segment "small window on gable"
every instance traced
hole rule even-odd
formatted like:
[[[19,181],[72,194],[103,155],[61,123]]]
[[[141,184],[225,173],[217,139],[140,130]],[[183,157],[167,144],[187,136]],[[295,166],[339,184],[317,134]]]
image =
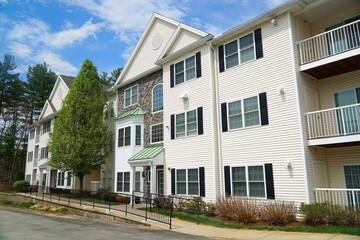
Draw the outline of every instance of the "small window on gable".
[[[125,92],[124,96],[125,100],[125,107],[129,107],[130,106],[138,103],[138,87],[137,85],[132,87],[125,89],[124,93]]]

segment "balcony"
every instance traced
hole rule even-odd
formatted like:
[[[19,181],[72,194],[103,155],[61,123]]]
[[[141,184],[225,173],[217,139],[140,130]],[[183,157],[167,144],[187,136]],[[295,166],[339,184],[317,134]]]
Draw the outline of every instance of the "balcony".
[[[315,36],[308,38],[297,43],[299,47],[301,65],[299,70],[319,79],[325,78],[360,69],[360,20],[358,20],[353,22]]]
[[[35,140],[35,144],[39,144],[40,139],[40,135],[36,135]]]
[[[343,144],[347,144],[356,142],[360,142],[360,103],[352,105],[306,113],[309,137],[308,142],[308,146],[322,145]]]
[[[355,209],[353,210],[359,210],[360,208],[360,189],[352,189],[346,188],[342,189],[328,188],[316,188],[314,189],[315,193],[315,201],[319,203],[327,202],[331,204],[335,204],[337,205],[351,207]]]

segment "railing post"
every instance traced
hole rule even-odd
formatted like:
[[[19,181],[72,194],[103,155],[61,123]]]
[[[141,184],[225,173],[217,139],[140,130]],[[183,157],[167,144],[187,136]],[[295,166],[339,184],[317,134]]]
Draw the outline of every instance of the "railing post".
[[[59,193],[59,201],[60,203],[61,195],[61,191],[63,190],[60,190]]]
[[[125,194],[125,198],[126,210],[125,208],[126,212],[125,210],[125,215],[127,215],[127,209],[128,205],[127,200],[127,196]]]
[[[81,205],[82,201],[81,203],[81,196],[82,198],[81,194],[82,196],[82,191],[80,189],[80,207]]]
[[[355,192],[356,191],[352,190],[352,194],[353,204],[353,208],[355,212],[357,208],[356,206],[355,193]]]
[[[173,202],[173,196],[171,196],[171,201],[170,216],[170,229],[172,229],[172,224],[173,210],[174,205]]]
[[[301,64],[303,64],[303,60],[302,51],[302,44],[300,41],[299,45],[300,55]]]
[[[132,193],[132,210],[134,207],[135,197],[134,190]]]
[[[42,200],[44,200],[44,196],[46,188],[46,185],[43,190],[43,195]]]
[[[50,202],[52,198],[52,191],[50,187]]]
[[[146,212],[145,221],[147,221],[147,214],[148,216],[147,212],[147,208],[148,200],[147,199],[145,200],[146,206]]]
[[[344,117],[344,113],[343,112],[344,108],[341,108],[341,115],[342,119],[343,131],[344,135],[346,135],[345,120]]]
[[[70,200],[71,192],[69,194],[68,200],[68,204],[70,204]]]
[[[93,211],[95,207],[95,195],[93,198]]]
[[[37,185],[36,192],[36,198],[38,195],[38,187]]]
[[[150,198],[150,212],[152,212],[152,193],[149,194]]]
[[[331,41],[332,45],[332,51],[333,51],[331,55],[334,55],[335,53],[335,49],[334,44],[335,46],[334,42],[333,35],[334,32],[330,32]]]
[[[200,208],[199,205],[200,203],[201,202],[197,201],[197,224],[199,224],[199,214]]]
[[[110,196],[108,201],[109,203],[109,213],[110,211]]]

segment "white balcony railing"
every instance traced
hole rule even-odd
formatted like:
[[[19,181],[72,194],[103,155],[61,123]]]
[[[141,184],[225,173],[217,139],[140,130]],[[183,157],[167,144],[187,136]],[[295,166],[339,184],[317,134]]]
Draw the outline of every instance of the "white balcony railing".
[[[329,137],[343,136],[353,134],[360,134],[360,103],[352,105],[323,110],[312,112],[306,113],[307,119],[309,138],[310,139]]]
[[[314,189],[315,193],[315,199],[317,203],[329,202],[330,204],[334,204],[344,206],[352,207],[356,210],[360,209],[360,189],[342,189],[322,188],[316,188]]]
[[[35,144],[38,144],[40,139],[40,135],[36,135],[35,142]]]
[[[360,47],[360,20],[353,22],[329,31],[317,35],[298,42],[300,52],[300,56],[301,64],[304,64],[315,61],[359,47]]]
[[[38,166],[38,158],[34,158],[33,165],[34,168]]]

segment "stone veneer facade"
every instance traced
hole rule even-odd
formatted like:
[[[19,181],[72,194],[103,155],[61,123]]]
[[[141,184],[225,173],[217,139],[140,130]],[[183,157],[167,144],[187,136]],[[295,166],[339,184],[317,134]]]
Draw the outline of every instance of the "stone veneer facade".
[[[158,144],[151,144],[150,137],[150,133],[151,131],[150,126],[156,124],[163,123],[163,112],[152,113],[152,93],[153,87],[162,82],[162,70],[160,70],[147,76],[137,81],[118,89],[118,115],[122,114],[123,112],[128,111],[137,107],[139,107],[145,112],[144,121],[143,139],[144,147],[154,146],[158,145],[162,145],[162,143]],[[134,86],[134,85],[138,85],[138,104],[130,106],[125,108],[124,105],[124,93],[127,88]]]

